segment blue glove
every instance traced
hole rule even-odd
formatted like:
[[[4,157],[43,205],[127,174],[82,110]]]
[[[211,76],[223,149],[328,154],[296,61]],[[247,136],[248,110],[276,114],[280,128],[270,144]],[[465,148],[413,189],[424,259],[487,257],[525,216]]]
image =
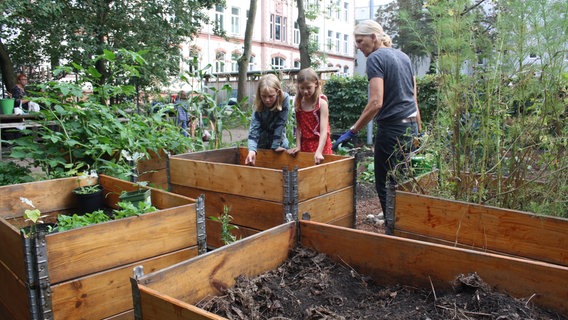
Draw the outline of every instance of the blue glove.
[[[349,130],[342,135],[334,142],[332,146],[332,150],[336,151],[340,144],[350,141],[352,138],[356,137],[357,134],[350,130]]]

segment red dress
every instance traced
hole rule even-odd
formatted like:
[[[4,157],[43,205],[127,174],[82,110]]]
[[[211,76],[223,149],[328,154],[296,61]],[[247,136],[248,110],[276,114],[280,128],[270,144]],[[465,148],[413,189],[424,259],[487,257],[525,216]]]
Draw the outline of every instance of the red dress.
[[[327,98],[325,95],[321,95],[316,104],[313,110],[307,111],[300,110],[296,112],[296,116],[297,126],[301,134],[301,143],[300,150],[303,152],[315,152],[317,149],[319,144],[320,130],[320,99],[325,99],[327,102]],[[332,154],[332,145],[330,135],[330,126],[328,121],[327,135],[326,142],[324,146],[322,154]]]

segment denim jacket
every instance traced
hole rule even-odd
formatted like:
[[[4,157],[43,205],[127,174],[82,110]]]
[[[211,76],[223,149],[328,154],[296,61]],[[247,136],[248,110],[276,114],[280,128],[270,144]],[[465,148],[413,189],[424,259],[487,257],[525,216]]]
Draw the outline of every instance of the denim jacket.
[[[281,111],[271,111],[265,108],[263,111],[259,112],[255,111],[252,116],[252,120],[249,131],[248,142],[248,147],[249,151],[257,151],[257,149],[275,149],[279,147],[288,148],[288,141],[286,135],[286,123],[288,118],[289,106],[289,93],[284,93],[284,99]]]

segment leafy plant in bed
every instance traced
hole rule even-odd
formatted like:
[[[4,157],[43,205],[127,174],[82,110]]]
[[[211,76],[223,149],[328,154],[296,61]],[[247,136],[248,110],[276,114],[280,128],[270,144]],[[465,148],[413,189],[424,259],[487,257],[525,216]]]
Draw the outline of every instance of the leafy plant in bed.
[[[107,214],[104,210],[99,210],[81,215],[76,214],[70,215],[64,215],[62,214],[58,216],[58,231],[64,231],[87,226],[98,223],[120,219],[132,216],[138,216],[147,213],[157,211],[157,208],[144,202],[140,202],[136,205],[130,202],[118,202],[117,205],[120,209],[113,210],[111,215]]]

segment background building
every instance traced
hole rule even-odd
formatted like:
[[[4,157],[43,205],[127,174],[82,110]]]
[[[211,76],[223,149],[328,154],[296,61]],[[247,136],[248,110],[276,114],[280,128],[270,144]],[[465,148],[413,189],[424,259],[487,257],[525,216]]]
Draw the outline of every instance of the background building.
[[[300,31],[296,22],[298,14],[296,1],[286,0],[259,0],[255,20],[249,71],[263,71],[275,69],[293,69],[300,68],[300,54],[299,49]],[[212,75],[227,73],[238,72],[237,60],[242,54],[249,6],[249,2],[240,0],[226,0],[226,7],[219,6],[209,11],[210,18],[220,28],[226,31],[228,40],[213,34],[214,25],[205,25],[199,35],[193,42],[182,44],[183,56],[186,59],[197,56],[200,69],[210,64]],[[316,28],[317,32],[311,38],[317,42],[320,53],[313,66],[317,69],[334,68],[339,75],[353,75],[355,50],[353,39],[354,15],[353,1],[339,0],[305,0],[306,9],[319,11],[317,18],[313,20],[307,20],[307,24]],[[184,70],[189,66],[185,65]]]

